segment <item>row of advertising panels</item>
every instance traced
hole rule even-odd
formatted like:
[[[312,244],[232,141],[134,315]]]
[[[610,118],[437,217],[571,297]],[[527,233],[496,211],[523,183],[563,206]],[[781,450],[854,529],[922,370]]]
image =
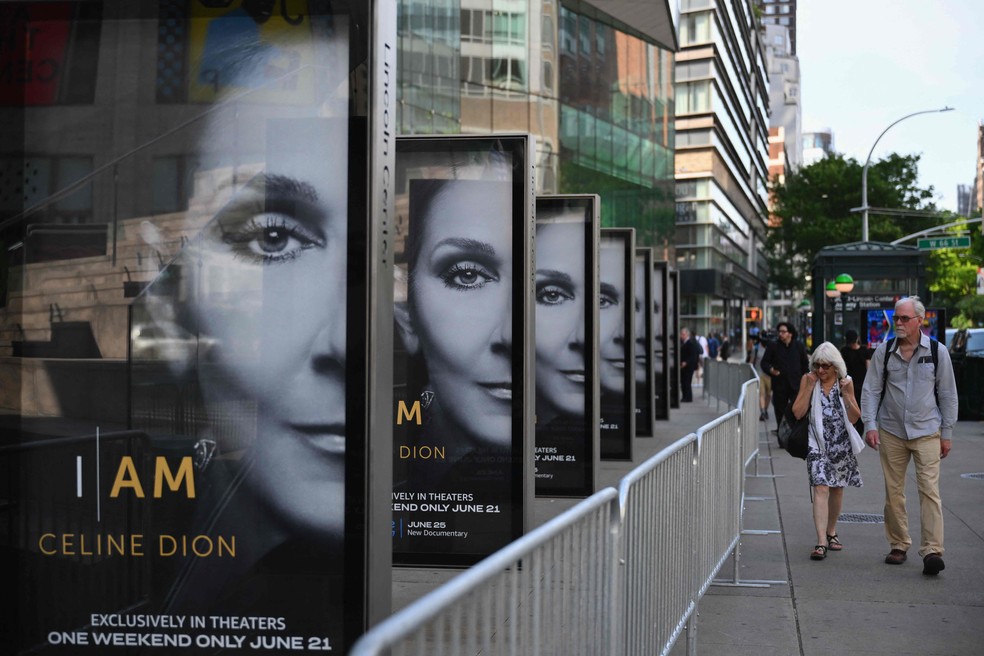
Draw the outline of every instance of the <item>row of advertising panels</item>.
[[[299,3],[271,19],[257,20],[247,3],[211,3],[208,21],[193,25],[203,45],[190,54],[208,111],[195,144],[200,160],[194,208],[180,218],[188,238],[129,304],[125,427],[73,427],[57,438],[36,439],[23,416],[18,434],[1,445],[4,592],[15,610],[1,619],[3,654],[291,653],[309,651],[344,653],[369,626],[390,613],[391,565],[467,567],[522,535],[529,525],[533,495],[583,497],[595,491],[600,460],[631,460],[633,439],[654,436],[656,420],[669,418],[677,345],[677,277],[649,248],[638,248],[632,229],[602,228],[597,194],[535,196],[534,141],[530,135],[395,137],[395,15],[364,3]],[[60,393],[70,397],[96,381],[78,380]]]

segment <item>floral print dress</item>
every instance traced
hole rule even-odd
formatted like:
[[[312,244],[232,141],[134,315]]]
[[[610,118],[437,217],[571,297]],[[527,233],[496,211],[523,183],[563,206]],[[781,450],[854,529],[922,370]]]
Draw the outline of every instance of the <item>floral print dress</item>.
[[[811,486],[845,487],[846,486],[861,487],[862,483],[855,455],[851,446],[841,404],[840,384],[834,384],[828,397],[820,390],[820,410],[822,417],[823,439],[825,443],[825,449],[821,451],[811,442],[807,458],[807,463]]]

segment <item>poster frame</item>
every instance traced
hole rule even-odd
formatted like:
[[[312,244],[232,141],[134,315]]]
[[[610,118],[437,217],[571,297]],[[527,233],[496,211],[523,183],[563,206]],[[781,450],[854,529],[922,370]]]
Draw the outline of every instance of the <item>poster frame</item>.
[[[668,273],[669,264],[665,261],[653,260],[654,293],[653,306],[658,309],[654,318],[654,417],[656,421],[670,419],[670,383],[668,341],[668,314],[666,310],[667,305]],[[656,397],[655,392],[659,392],[660,396]]]
[[[597,489],[600,458],[600,385],[598,373],[598,250],[601,231],[600,224],[601,199],[597,194],[552,194],[536,196],[538,217],[551,205],[582,205],[585,218],[584,274],[585,284],[585,307],[583,315],[585,379],[585,400],[584,441],[579,457],[585,468],[581,485],[553,486],[536,477],[536,497],[581,498],[589,496]]]
[[[653,248],[637,246],[635,254],[636,273],[641,272],[641,282],[638,276],[635,281],[635,297],[637,302],[635,322],[635,344],[645,355],[644,380],[639,381],[639,370],[636,371],[635,398],[636,418],[635,437],[650,438],[655,436],[655,413],[654,404],[655,378],[653,354],[654,319],[653,310],[654,293],[652,272],[654,256]],[[637,351],[636,358],[640,357]]]
[[[496,550],[522,536],[530,525],[534,492],[534,388],[532,384],[534,367],[533,276],[534,267],[535,175],[534,165],[535,141],[533,135],[518,133],[483,135],[401,135],[396,138],[395,197],[403,192],[402,185],[409,187],[403,164],[409,156],[447,154],[453,156],[471,152],[506,152],[512,157],[512,214],[510,218],[512,234],[512,342],[510,350],[512,378],[512,434],[509,459],[510,477],[508,530],[493,548],[464,551],[411,551],[397,549],[395,541],[404,535],[403,528],[413,519],[391,517],[394,567],[467,568]],[[391,458],[396,458],[398,437],[395,433]],[[398,411],[395,397],[391,414],[394,422]],[[398,237],[403,229],[397,221],[394,237]],[[397,473],[395,469],[390,492],[396,483]]]
[[[348,17],[348,50],[353,88],[358,77],[359,92],[339,96],[349,105],[348,115],[340,114],[338,120],[347,122],[347,147],[333,156],[346,159],[347,204],[341,219],[348,231],[343,250],[347,257],[343,284],[346,288],[345,312],[346,364],[338,376],[344,379],[344,498],[337,501],[344,509],[344,529],[336,553],[345,560],[344,579],[339,585],[343,599],[337,610],[341,631],[331,637],[331,650],[347,651],[367,628],[391,614],[390,488],[376,482],[391,478],[391,377],[392,299],[388,236],[393,209],[389,175],[395,161],[392,136],[395,117],[396,7],[380,2],[335,4],[333,16],[344,12]],[[5,445],[3,459],[16,458],[19,450],[35,452],[46,448],[85,451],[77,477],[86,484],[99,482],[103,508],[115,470],[93,477],[86,468],[107,455],[89,447],[114,440],[132,445],[136,470],[144,477],[141,458],[163,451],[169,455],[184,453],[189,434],[162,435],[134,426],[133,381],[133,304],[121,308],[126,320],[113,323],[114,330],[125,330],[125,355],[102,361],[123,372],[118,396],[112,388],[105,395],[121,398],[119,418],[108,421],[98,415],[106,408],[90,408],[91,416],[74,416],[65,411],[65,425],[88,423],[72,435],[43,440],[27,433]],[[188,145],[177,131],[189,126],[189,109],[200,118],[217,108],[202,111],[194,102],[175,108],[161,106],[160,124],[166,126],[169,113],[180,115],[182,122],[87,176],[99,194],[108,186],[97,176],[112,164],[115,170],[140,169],[132,163],[148,156],[145,148],[161,138],[175,136],[169,145],[176,150]],[[65,606],[53,608],[37,619],[39,628],[57,617],[72,617],[69,624],[48,627],[51,632],[88,629],[89,618],[100,609],[94,607],[82,612],[89,591],[62,581],[71,594],[63,595]],[[121,15],[115,10],[98,17],[103,51],[134,17],[143,32],[157,19],[156,3],[136,3]],[[167,512],[152,510],[146,524],[134,522],[133,517],[148,518],[138,507],[154,503],[149,499],[126,501],[126,534],[147,530],[161,530],[168,525],[156,519]],[[99,88],[112,84],[130,95],[129,84],[134,83],[133,96],[145,99],[153,92],[154,75],[116,80],[117,71],[98,74]],[[130,579],[102,578],[97,572],[89,582],[116,588],[131,586],[144,604],[147,596],[156,593],[142,569]],[[18,621],[5,625],[0,643],[14,652],[38,647],[8,636],[5,629],[19,624],[26,614],[16,608],[10,615]],[[114,215],[112,267],[138,290],[150,286],[153,281],[130,280],[131,271],[116,261],[116,219]],[[67,530],[77,530],[89,521],[81,516],[88,508],[80,504]],[[74,382],[80,387],[102,385],[107,378],[81,375]],[[282,609],[288,631],[294,610]],[[161,271],[170,265],[168,259],[158,251]],[[5,567],[24,562],[20,557],[10,557]],[[123,101],[117,111],[124,118],[129,107]],[[13,469],[27,471],[33,464],[16,464]],[[72,650],[48,646],[44,653]],[[127,304],[137,300],[139,294],[126,294]],[[180,249],[188,245],[188,236],[182,233]],[[86,396],[89,392],[69,390],[72,396]],[[74,498],[76,469],[72,468],[72,490]],[[298,22],[310,15],[289,16]],[[12,223],[23,220],[25,213],[14,217]],[[126,207],[131,199],[123,197],[120,205]],[[79,555],[78,564],[91,566]],[[87,363],[79,361],[76,368],[81,370]],[[18,589],[12,586],[15,605]],[[29,578],[22,570],[17,579]],[[134,609],[119,607],[120,614]]]
[[[601,266],[601,254],[606,240],[613,240],[622,251],[624,260],[623,275],[623,286],[626,301],[622,304],[623,338],[623,363],[630,363],[634,361],[634,286],[635,228],[616,228],[602,227],[599,245],[599,266]],[[600,401],[602,416],[602,427],[600,439],[600,456],[602,461],[631,461],[633,456],[633,444],[635,436],[635,367],[623,365],[624,386],[625,392],[621,410],[618,414],[624,427],[621,439],[614,442],[614,438],[607,440],[608,448],[606,454],[605,409],[605,393],[602,385]],[[599,360],[603,359],[603,347],[599,342]],[[600,287],[604,285],[603,277],[600,273],[599,282]]]
[[[668,348],[669,364],[670,408],[675,409],[679,408],[681,397],[679,360],[680,356],[680,343],[679,339],[680,331],[679,298],[679,272],[669,268],[667,291]]]

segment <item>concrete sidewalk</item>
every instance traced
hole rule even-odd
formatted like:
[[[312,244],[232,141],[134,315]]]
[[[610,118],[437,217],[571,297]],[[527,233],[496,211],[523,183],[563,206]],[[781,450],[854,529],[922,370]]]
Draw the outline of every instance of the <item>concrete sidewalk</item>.
[[[763,588],[713,586],[701,602],[697,626],[697,653],[701,656],[789,656],[884,655],[903,656],[976,656],[984,653],[984,422],[959,422],[954,433],[953,451],[942,463],[941,484],[946,535],[945,570],[935,577],[921,575],[922,563],[918,555],[919,529],[918,494],[910,465],[906,492],[913,543],[907,563],[895,567],[882,562],[889,549],[883,527],[884,484],[877,452],[867,448],[858,456],[864,487],[847,489],[838,530],[845,547],[840,553],[831,552],[823,562],[808,559],[815,541],[805,461],[794,458],[779,448],[771,431],[774,419],[761,425],[759,473],[776,477],[747,478],[744,529],[781,531],[777,533],[742,536],[740,580],[783,580],[789,583]],[[672,654],[686,654],[685,637],[681,637]],[[733,571],[729,562],[720,575],[732,579]]]
[[[769,422],[760,422],[760,460],[748,469],[744,529],[775,532],[742,537],[739,580],[785,581],[768,587],[711,587],[700,604],[696,635],[698,656],[978,656],[984,653],[984,477],[966,478],[961,475],[984,472],[984,422],[961,422],[955,431],[953,451],[943,464],[941,482],[946,528],[946,570],[936,577],[922,576],[922,563],[917,554],[919,529],[918,498],[911,469],[907,489],[910,525],[916,544],[909,552],[909,562],[897,567],[882,562],[889,549],[881,521],[884,499],[883,479],[877,453],[867,448],[858,457],[865,486],[847,490],[842,512],[866,523],[841,522],[837,530],[846,548],[819,562],[808,559],[815,541],[805,463],[779,449],[770,430],[775,426],[771,408]],[[656,422],[656,437],[634,439],[632,462],[602,462],[598,487],[616,486],[623,476],[665,447],[725,413],[726,406],[701,400],[701,388],[694,386],[695,401],[672,410],[670,420]],[[396,611],[458,574],[455,570],[399,568],[394,570],[393,604]],[[577,503],[579,499],[537,498],[534,507],[535,525],[540,525]],[[686,635],[681,635],[671,654],[686,655]],[[718,577],[732,580],[733,568],[729,560]]]

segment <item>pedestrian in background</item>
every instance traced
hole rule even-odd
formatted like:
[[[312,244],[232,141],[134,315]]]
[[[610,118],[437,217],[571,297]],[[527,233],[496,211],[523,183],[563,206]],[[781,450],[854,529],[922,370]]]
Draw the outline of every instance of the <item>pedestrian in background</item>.
[[[712,333],[707,342],[707,354],[710,359],[715,360],[718,358],[721,342],[716,333]]]
[[[862,390],[868,367],[870,363],[871,353],[869,349],[860,345],[858,332],[850,328],[845,334],[845,345],[839,350],[845,362],[848,375],[852,378],[856,401],[860,404]],[[855,424],[855,428],[860,434],[864,434],[863,422],[859,419]]]
[[[695,371],[694,378],[694,384],[698,385],[702,385],[702,371],[704,360],[709,357],[709,349],[707,337],[699,335],[695,337],[701,351],[698,360],[698,365]]]
[[[722,361],[728,361],[731,354],[731,344],[729,336],[726,332],[722,337],[720,351],[719,350],[720,357]]]
[[[771,376],[772,384],[772,401],[777,427],[789,402],[797,396],[802,376],[809,370],[809,359],[803,344],[797,340],[795,328],[789,322],[779,322],[776,328],[777,340],[766,348],[761,361],[761,370]]]
[[[701,347],[688,328],[682,328],[680,332],[681,338],[680,360],[681,396],[681,402],[693,402],[692,389],[693,376],[699,365],[701,351]]]
[[[810,371],[802,376],[798,393],[792,407],[793,414],[799,419],[809,414],[809,446],[806,458],[813,501],[813,517],[818,541],[810,556],[814,560],[825,560],[828,551],[841,551],[843,547],[836,530],[846,486],[861,487],[862,482],[858,469],[856,455],[864,448],[864,443],[852,424],[862,415],[854,395],[852,378],[847,374],[845,362],[834,345],[824,341],[816,349],[810,359]]]
[[[926,308],[916,295],[899,300],[895,305],[894,320],[896,337],[879,345],[872,356],[870,369],[865,381],[861,402],[867,444],[879,451],[885,482],[885,530],[891,549],[884,562],[895,565],[904,563],[911,544],[905,498],[905,480],[910,457],[913,461],[919,495],[921,532],[919,554],[923,559],[923,574],[935,575],[944,569],[944,529],[939,482],[940,462],[950,453],[952,429],[958,414],[957,391],[950,357],[946,347],[923,334],[921,328]]]

